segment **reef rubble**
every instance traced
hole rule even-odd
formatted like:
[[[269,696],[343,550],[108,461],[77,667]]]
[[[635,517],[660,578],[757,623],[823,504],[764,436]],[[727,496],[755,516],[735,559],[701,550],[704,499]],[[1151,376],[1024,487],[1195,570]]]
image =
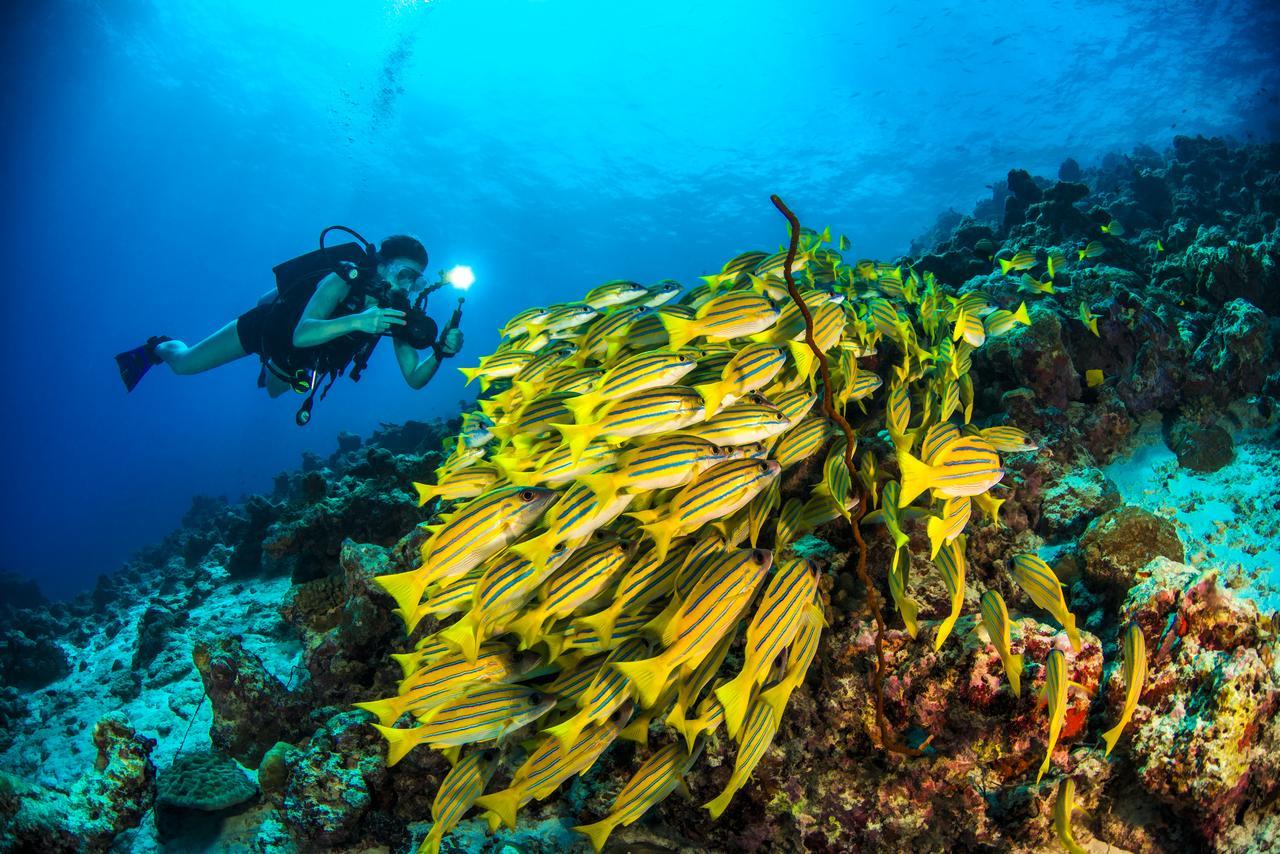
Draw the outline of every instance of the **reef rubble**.
[[[1280,574],[1280,425],[1275,407],[1280,391],[1280,148],[1178,136],[1167,153],[1141,148],[1091,167],[1064,164],[1058,181],[1017,170],[969,216],[951,216],[900,260],[1013,308],[1026,299],[1032,323],[983,349],[974,363],[979,417],[1000,417],[1035,436],[1043,453],[1009,455],[999,524],[980,519],[969,534],[969,598],[951,640],[935,653],[930,640],[950,601],[935,572],[916,572],[921,632],[914,640],[894,616],[886,637],[886,715],[922,757],[906,759],[881,751],[869,688],[874,630],[851,565],[848,529],[829,524],[807,543],[831,565],[822,582],[831,622],[813,666],[751,781],[717,823],[699,807],[721,790],[733,767],[734,745],[718,736],[687,781],[692,799],[671,798],[611,840],[616,850],[1036,850],[1055,845],[1052,810],[1057,778],[1070,774],[1089,816],[1075,819],[1076,840],[1128,851],[1245,851],[1280,845],[1280,633],[1270,581]],[[388,769],[384,744],[352,702],[393,693],[400,674],[384,651],[404,642],[402,626],[373,577],[409,565],[424,536],[411,482],[428,480],[457,421],[386,425],[367,440],[344,435],[330,458],[308,455],[299,471],[278,475],[273,492],[238,502],[198,498],[180,529],[71,602],[46,602],[16,579],[1,579],[0,689],[0,850],[158,850],[187,841],[256,850],[411,851],[448,763],[422,750]],[[1071,659],[1074,693],[1044,782],[1033,783],[1047,746],[1037,697],[1044,669],[1029,665],[1018,697],[1011,692],[1000,658],[973,630],[978,595],[998,589],[1011,604],[1015,650],[1038,662],[1067,636],[1011,584],[1005,560],[1014,551],[1039,553],[1053,564],[1081,621],[1084,648]],[[553,797],[522,809],[519,828],[488,835],[479,819],[464,820],[444,850],[568,851],[584,846],[570,826],[601,816],[646,749],[620,741],[588,773]],[[1071,245],[1104,241],[1107,254],[1063,273],[1054,294],[1028,294],[991,266],[1020,249]],[[1148,687],[1109,760],[1100,739],[1125,701],[1117,654],[1122,628],[1132,620],[1147,638]],[[869,533],[869,564],[881,578],[892,549],[883,533]],[[921,530],[909,542],[913,566],[929,567],[929,543]],[[1083,302],[1099,317],[1097,335],[1077,318]],[[1119,220],[1127,239],[1102,238],[1098,227]]]

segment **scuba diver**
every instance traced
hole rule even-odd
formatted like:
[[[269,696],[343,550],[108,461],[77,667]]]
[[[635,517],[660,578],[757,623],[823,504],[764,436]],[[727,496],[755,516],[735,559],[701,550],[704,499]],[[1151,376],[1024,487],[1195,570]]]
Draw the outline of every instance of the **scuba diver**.
[[[275,266],[276,288],[263,296],[256,306],[193,346],[166,336],[153,336],[145,344],[115,356],[125,388],[131,392],[151,366],[165,363],[177,375],[198,374],[255,353],[263,362],[257,383],[274,398],[291,389],[307,396],[295,417],[300,426],[307,424],[321,380],[328,380],[319,398],[323,399],[335,379],[350,369],[351,380],[358,381],[378,340],[389,335],[403,376],[410,387],[420,389],[434,376],[442,360],[456,355],[464,343],[459,328],[462,298],[442,334],[425,311],[426,297],[445,283],[445,279],[429,285],[423,277],[429,255],[419,239],[404,235],[388,236],[378,248],[346,226],[330,226],[320,233],[320,249]],[[327,247],[324,239],[333,230],[345,231],[358,241]],[[471,281],[454,282],[463,288]]]

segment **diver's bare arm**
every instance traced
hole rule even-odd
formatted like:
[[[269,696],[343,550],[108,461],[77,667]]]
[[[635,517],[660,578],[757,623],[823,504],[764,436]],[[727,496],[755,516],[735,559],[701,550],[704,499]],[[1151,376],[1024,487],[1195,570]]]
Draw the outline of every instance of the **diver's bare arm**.
[[[342,335],[357,331],[355,318],[359,315],[347,315],[336,318],[329,317],[347,293],[349,285],[335,274],[329,274],[319,284],[310,299],[294,331],[293,344],[297,347],[315,347]]]
[[[420,358],[418,351],[407,343],[399,339],[393,339],[395,354],[403,375],[408,385],[416,390],[421,388],[427,384],[438,370],[439,362],[434,352],[430,351]]]

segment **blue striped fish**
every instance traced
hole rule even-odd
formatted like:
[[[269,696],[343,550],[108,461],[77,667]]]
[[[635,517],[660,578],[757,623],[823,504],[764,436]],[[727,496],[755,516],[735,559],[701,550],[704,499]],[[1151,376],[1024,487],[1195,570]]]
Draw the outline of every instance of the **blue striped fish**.
[[[387,766],[392,766],[402,759],[414,746],[425,743],[437,748],[463,745],[497,739],[546,714],[555,704],[555,698],[525,686],[503,684],[483,685],[458,697],[437,711],[428,724],[406,729],[398,729],[377,724],[373,725],[388,742]]]
[[[942,576],[950,602],[950,612],[939,624],[934,641],[934,652],[938,651],[949,635],[959,615],[964,602],[966,562],[965,551],[965,537],[961,537],[947,543],[936,556],[935,562]]]
[[[430,584],[464,574],[510,544],[536,523],[556,493],[546,488],[512,486],[495,489],[474,499],[457,512],[444,526],[425,542],[422,548],[423,566],[407,572],[374,577],[374,581],[394,599],[403,615],[415,615],[423,592]]]
[[[1004,474],[997,452],[984,440],[977,437],[967,437],[958,434],[938,449],[931,463],[922,461],[903,449],[898,450],[898,460],[902,473],[900,506],[905,506],[927,489],[945,497],[971,496],[983,493],[1000,481]]]
[[[826,440],[830,432],[829,422],[822,415],[804,420],[787,429],[777,440],[770,455],[774,459],[785,469],[813,455]]]
[[[776,461],[744,459],[727,461],[711,467],[680,491],[663,511],[650,510],[629,514],[641,522],[644,531],[656,545],[660,559],[664,558],[674,538],[695,531],[704,524],[726,517],[745,505],[777,477],[781,469]]]
[[[787,361],[780,347],[766,344],[751,344],[737,351],[722,369],[718,381],[694,386],[703,398],[708,419],[712,417],[726,404],[731,404],[747,393],[764,388],[778,376]]]
[[[604,502],[587,484],[575,483],[560,495],[559,499],[546,513],[543,521],[545,529],[543,533],[510,546],[512,552],[530,561],[537,568],[545,567],[560,545],[583,540],[618,517],[632,501],[634,496],[630,494],[617,495]]]
[[[487,785],[496,767],[499,755],[497,750],[489,749],[467,755],[459,760],[443,778],[432,805],[433,824],[417,850],[417,854],[438,854],[442,838],[458,824],[462,817],[472,807]]]
[[[778,720],[773,708],[769,703],[758,700],[751,706],[735,762],[735,766],[729,781],[719,796],[704,805],[713,819],[719,818],[739,789],[746,783],[776,734]]]
[[[721,558],[706,573],[664,629],[662,640],[665,649],[657,657],[633,662],[617,662],[612,665],[630,679],[640,706],[653,706],[675,668],[687,661],[707,656],[724,634],[732,629],[772,562],[772,555],[768,550],[734,550]]]
[[[731,291],[710,299],[698,309],[695,317],[687,319],[672,315],[662,315],[662,322],[667,330],[671,349],[678,349],[699,336],[709,341],[726,341],[755,334],[773,325],[778,319],[780,312],[769,299],[754,293],[743,291]]]
[[[676,741],[655,752],[643,763],[615,798],[611,811],[604,819],[593,824],[576,826],[574,830],[587,836],[596,854],[600,854],[613,830],[618,826],[627,826],[639,819],[653,806],[665,798],[678,786],[698,755],[686,752]]]
[[[767,440],[778,435],[790,427],[792,421],[776,407],[749,403],[736,403],[723,409],[715,416],[700,423],[685,428],[689,434],[701,437],[720,446],[734,446]]]
[[[583,423],[553,423],[554,427],[560,431],[574,459],[579,458],[590,444],[599,437],[612,441],[681,430],[699,422],[705,417],[704,403],[700,395],[692,389],[681,386],[662,386],[642,391],[607,403],[597,415],[596,420]]]
[[[814,567],[803,558],[789,558],[777,568],[746,631],[743,666],[735,678],[715,689],[715,694],[724,710],[727,731],[732,738],[737,738],[755,688],[762,683],[775,659],[791,643],[799,629],[803,610],[813,599],[817,589],[817,577]]]
[[[698,363],[682,354],[669,351],[651,351],[630,356],[604,372],[596,386],[570,401],[568,406],[576,422],[583,423],[589,421],[595,408],[607,401],[620,399],[654,388],[673,385],[696,367]]]
[[[1063,586],[1047,563],[1034,554],[1023,553],[1012,556],[1012,575],[1017,583],[1036,605],[1049,612],[1064,628],[1075,652],[1081,652],[1082,644],[1075,617],[1068,608],[1062,592]]]
[[[1122,674],[1127,689],[1118,724],[1103,734],[1107,756],[1113,750],[1140,700],[1147,673],[1147,661],[1145,641],[1141,628],[1136,622],[1132,622],[1126,627],[1123,638],[1123,663]]]
[[[980,603],[980,623],[981,633],[995,646],[1005,668],[1007,677],[1014,695],[1020,697],[1020,681],[1023,668],[1023,656],[1012,654],[1011,622],[1004,599],[998,591],[993,589],[983,592]]]

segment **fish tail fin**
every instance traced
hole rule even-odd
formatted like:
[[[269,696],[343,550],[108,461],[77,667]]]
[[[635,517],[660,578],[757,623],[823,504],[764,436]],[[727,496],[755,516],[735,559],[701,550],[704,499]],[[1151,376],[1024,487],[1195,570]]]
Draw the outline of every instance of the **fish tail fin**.
[[[789,341],[787,345],[797,369],[798,375],[807,380],[813,377],[817,364],[816,357],[806,341]]]
[[[930,487],[934,474],[932,467],[905,450],[899,450],[897,456],[902,475],[898,506],[904,507],[910,504],[913,500]]]
[[[642,524],[641,529],[654,541],[657,562],[661,563],[666,558],[676,531],[675,523],[665,517],[648,524]]]
[[[403,697],[398,696],[381,700],[354,703],[353,706],[371,713],[376,716],[380,725],[390,727],[403,713],[407,707],[407,703]]]
[[[596,854],[600,854],[617,823],[612,817],[607,817],[601,821],[587,825],[576,826],[572,829],[586,836]]]
[[[1052,751],[1052,746],[1046,748],[1046,755],[1038,771],[1036,779],[1036,783],[1039,784],[1043,776],[1050,766]]]
[[[719,411],[729,390],[726,384],[722,381],[695,385],[694,390],[703,398],[706,417],[708,420]]]
[[[401,729],[376,724],[372,725],[381,733],[388,743],[386,763],[388,767],[394,766],[398,762],[422,741],[422,735],[417,731],[423,728]]]
[[[616,473],[606,472],[577,475],[576,480],[589,488],[595,495],[600,505],[610,505],[617,496],[619,487],[618,480]]]
[[[603,649],[607,650],[611,648],[611,640],[619,613],[618,609],[612,606],[602,611],[577,618],[577,622],[588,627],[598,635]]]
[[[565,399],[562,403],[572,414],[576,423],[582,424],[590,421],[593,412],[602,400],[596,392],[585,392],[575,397]]]
[[[439,487],[436,485],[428,485],[414,481],[413,484],[418,496],[418,507],[424,506],[426,503],[439,495]]]
[[[704,805],[713,820],[718,819],[728,806],[736,792],[736,788],[731,785],[725,788],[716,798]]]
[[[933,648],[935,652],[939,651],[942,645],[950,634],[957,619],[958,613],[952,613],[943,619],[939,625],[934,640]]]
[[[550,426],[559,430],[571,453],[573,461],[577,462],[581,458],[587,447],[599,433],[599,426],[597,422],[566,424],[567,423],[552,422]]]
[[[545,728],[543,732],[556,738],[565,752],[569,751],[577,741],[589,718],[584,712],[580,711],[565,720],[555,725]]]
[[[668,605],[641,628],[641,633],[660,640],[665,633],[667,627],[679,606],[679,600],[673,597]]]
[[[1106,745],[1104,757],[1109,756],[1117,743],[1124,728],[1126,722],[1123,718],[1115,727],[1103,733],[1103,739]]]
[[[482,641],[481,632],[481,622],[474,611],[468,611],[463,617],[453,624],[439,632],[439,638],[445,643],[459,650],[470,663],[476,663],[479,647]]]
[[[489,834],[495,833],[502,824],[500,816],[491,810],[487,810],[480,816],[486,823]]]
[[[411,617],[416,611],[426,586],[427,575],[421,568],[405,572],[373,577],[374,582],[395,600],[404,617]]]
[[[1074,613],[1066,612],[1063,624],[1074,652],[1080,653],[1082,649],[1082,642]]]
[[[548,561],[555,550],[558,540],[553,532],[549,531],[527,540],[511,545],[510,550],[529,561],[537,571],[543,571],[546,567]]]
[[[785,709],[790,694],[785,680],[775,684],[759,694],[758,700],[770,706],[776,721]]]
[[[512,385],[521,394],[521,406],[525,405],[532,401],[537,395],[537,387],[535,383],[527,380],[512,379]]]
[[[468,368],[464,367],[460,367],[459,370],[466,379],[464,386],[469,384],[481,376],[483,371],[483,367]]]
[[[443,834],[443,825],[436,821],[423,839],[416,851],[416,854],[439,854],[440,846]]]
[[[1013,262],[1011,260],[1003,259],[998,259],[1002,274],[1007,275],[1009,270],[1013,266]]]
[[[945,521],[941,518],[936,516],[931,516],[928,521],[926,527],[927,534],[931,544],[930,560],[935,559],[942,546],[944,545],[947,526]]]
[[[509,788],[479,797],[475,802],[475,806],[489,810],[498,816],[502,824],[511,829],[515,829],[518,809],[520,805],[521,792],[513,788]]]
[[[686,318],[668,314],[659,314],[660,320],[667,332],[669,341],[669,349],[677,351],[698,335],[696,319]]]
[[[1016,697],[1020,697],[1021,691],[1021,676],[1023,668],[1023,654],[1017,654],[1015,655],[1010,655],[1010,666],[1007,670],[1007,675],[1009,679],[1010,685]]]
[[[613,662],[612,666],[629,680],[642,707],[647,708],[653,706],[665,685],[668,668],[666,661],[661,655],[653,658],[629,662]]]
[[[422,659],[421,654],[417,651],[406,653],[394,653],[390,655],[400,666],[402,670],[402,678],[406,679],[411,676]]]
[[[730,737],[736,739],[746,715],[754,680],[744,664],[743,670],[730,681],[716,688],[714,694],[722,706],[727,731]]]
[[[520,649],[529,649],[541,639],[543,621],[540,613],[536,611],[531,611],[514,620],[506,626],[507,631],[516,634],[521,640]]]

